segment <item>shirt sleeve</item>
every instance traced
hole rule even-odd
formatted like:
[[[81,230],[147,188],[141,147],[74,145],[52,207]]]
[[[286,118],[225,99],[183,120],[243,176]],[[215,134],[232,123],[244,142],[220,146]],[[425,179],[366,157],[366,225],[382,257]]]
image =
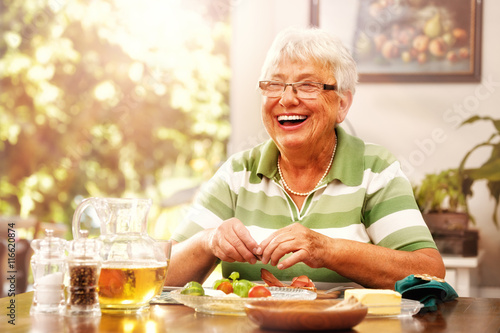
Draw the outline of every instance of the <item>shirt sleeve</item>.
[[[412,251],[423,248],[437,248],[429,230],[416,203],[411,185],[409,181],[402,171],[398,161],[393,161],[388,167],[381,171],[373,174],[367,189],[365,209],[363,214],[364,222],[368,233],[373,243],[382,246],[393,249],[400,250]]]

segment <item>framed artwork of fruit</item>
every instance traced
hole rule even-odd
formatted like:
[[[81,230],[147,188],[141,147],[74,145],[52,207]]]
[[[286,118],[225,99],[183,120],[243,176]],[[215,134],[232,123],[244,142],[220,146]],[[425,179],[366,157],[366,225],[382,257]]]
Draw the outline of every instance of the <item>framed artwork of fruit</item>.
[[[336,0],[330,1],[311,0],[311,24],[330,30],[341,37],[351,48],[352,53],[357,63],[361,82],[479,82],[481,78],[481,49],[482,1],[472,0],[360,0],[354,1],[346,7]]]

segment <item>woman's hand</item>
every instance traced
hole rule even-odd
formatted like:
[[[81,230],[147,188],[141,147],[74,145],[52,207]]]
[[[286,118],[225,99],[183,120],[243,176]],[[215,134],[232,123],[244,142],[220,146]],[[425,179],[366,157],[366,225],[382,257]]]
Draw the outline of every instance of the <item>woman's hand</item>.
[[[248,262],[253,264],[257,261],[254,253],[258,246],[257,242],[253,239],[248,230],[238,218],[232,218],[222,223],[220,226],[210,232],[208,239],[207,245],[212,253],[217,257],[223,261],[230,262]]]
[[[276,265],[280,269],[285,269],[299,262],[303,262],[307,265],[313,268],[318,268],[323,267],[327,254],[327,244],[331,239],[304,226],[298,223],[296,223],[276,231],[262,242],[256,252],[257,255],[262,254],[262,264],[272,263],[270,265]],[[280,259],[287,253],[293,253],[291,256],[279,263]]]
[[[395,250],[372,244],[343,239],[334,239],[323,235],[296,223],[276,231],[263,241],[255,253],[258,255],[262,254],[262,263],[276,265],[278,269],[287,269],[300,261],[313,268],[326,268],[334,271],[348,279],[366,287],[375,288],[392,289],[396,281],[416,272],[423,272],[430,275],[444,278],[445,268],[440,255],[436,249],[426,248],[414,251],[407,251]],[[286,253],[293,253],[289,257],[279,262]]]

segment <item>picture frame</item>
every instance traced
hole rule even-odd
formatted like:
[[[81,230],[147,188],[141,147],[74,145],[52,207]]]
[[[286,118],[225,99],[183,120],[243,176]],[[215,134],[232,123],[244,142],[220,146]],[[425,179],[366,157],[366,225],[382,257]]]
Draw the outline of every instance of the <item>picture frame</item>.
[[[434,83],[441,82],[448,83],[481,82],[482,0],[360,0],[348,2],[333,0],[310,0],[310,25],[331,31],[342,39],[351,50],[359,70],[359,82],[400,83]]]

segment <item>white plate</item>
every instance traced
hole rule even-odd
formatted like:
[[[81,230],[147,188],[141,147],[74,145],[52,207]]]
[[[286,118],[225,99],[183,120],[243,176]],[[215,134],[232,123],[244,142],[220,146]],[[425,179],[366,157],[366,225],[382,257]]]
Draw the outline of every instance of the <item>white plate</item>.
[[[242,316],[246,315],[245,310],[245,304],[254,301],[281,300],[314,300],[317,296],[316,292],[302,289],[290,288],[269,287],[272,297],[252,298],[245,298],[225,296],[201,296],[185,295],[181,294],[181,290],[175,290],[170,293],[170,297],[183,304],[194,309],[198,312],[217,315],[237,315]],[[212,289],[205,288],[206,294],[210,294]]]

